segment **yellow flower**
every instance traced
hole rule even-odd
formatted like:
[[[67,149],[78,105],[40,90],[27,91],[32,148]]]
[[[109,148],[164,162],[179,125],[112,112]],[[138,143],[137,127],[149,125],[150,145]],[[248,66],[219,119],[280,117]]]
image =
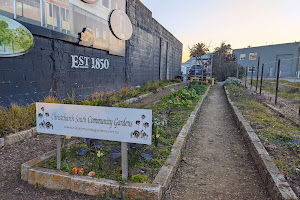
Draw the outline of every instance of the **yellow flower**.
[[[190,105],[187,106],[190,107]]]
[[[66,139],[69,139],[73,136],[66,136]]]
[[[160,135],[158,134],[157,133],[156,138],[159,138]]]
[[[99,157],[103,156],[103,153],[101,151],[97,151],[97,157]]]

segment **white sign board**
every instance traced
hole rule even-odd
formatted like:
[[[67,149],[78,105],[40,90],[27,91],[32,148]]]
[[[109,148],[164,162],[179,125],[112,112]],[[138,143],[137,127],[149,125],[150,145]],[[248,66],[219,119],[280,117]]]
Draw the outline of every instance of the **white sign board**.
[[[133,143],[147,144],[151,145],[152,139],[152,110],[146,109],[117,108],[111,107],[90,106],[80,105],[45,103],[37,102],[36,105],[36,110],[37,132],[42,133],[80,137],[124,142]]]

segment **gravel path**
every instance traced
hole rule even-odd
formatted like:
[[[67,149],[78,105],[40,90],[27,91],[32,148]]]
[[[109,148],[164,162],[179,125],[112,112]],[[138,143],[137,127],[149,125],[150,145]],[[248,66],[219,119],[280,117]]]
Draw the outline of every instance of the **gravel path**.
[[[209,199],[252,199],[266,200],[270,198],[263,184],[253,159],[252,158],[240,131],[238,130],[225,98],[225,93],[221,85],[217,85],[212,87],[211,93],[205,102],[203,107],[188,140],[184,154],[182,163],[178,170],[172,185],[164,199],[188,200]]]

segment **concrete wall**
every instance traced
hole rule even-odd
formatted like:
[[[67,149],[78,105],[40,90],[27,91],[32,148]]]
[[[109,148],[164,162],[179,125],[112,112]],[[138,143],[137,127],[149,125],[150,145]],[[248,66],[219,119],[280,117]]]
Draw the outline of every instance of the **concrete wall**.
[[[131,39],[126,42],[126,56],[123,57],[111,55],[106,51],[80,46],[71,42],[77,40],[56,32],[22,22],[34,35],[35,43],[34,48],[28,53],[21,56],[10,58],[0,58],[0,105],[4,106],[8,106],[13,103],[22,104],[26,104],[41,100],[50,94],[62,98],[66,98],[68,94],[71,95],[73,90],[78,99],[87,97],[90,94],[97,91],[105,91],[122,88],[126,84],[132,86],[143,84],[151,80],[168,79],[180,74],[182,51],[182,44],[169,32],[153,18],[151,11],[139,2],[135,0],[127,0],[127,13],[133,25],[133,34]],[[108,59],[110,63],[110,67],[106,70],[71,68],[72,64],[71,55],[75,55],[99,58]]]
[[[297,77],[300,69],[298,68],[299,62],[299,52],[300,48],[299,46],[300,42],[295,42],[291,43],[272,45],[264,46],[248,48],[241,49],[237,49],[233,50],[233,54],[237,56],[237,63],[245,67],[253,66],[257,67],[258,62],[258,58],[260,55],[260,63],[259,76],[261,73],[261,67],[264,63],[264,76],[275,77],[277,72],[277,60],[281,58],[281,77]],[[249,53],[257,53],[257,60],[249,60]],[[240,60],[240,54],[246,54],[245,60]],[[254,74],[256,75],[256,70]]]

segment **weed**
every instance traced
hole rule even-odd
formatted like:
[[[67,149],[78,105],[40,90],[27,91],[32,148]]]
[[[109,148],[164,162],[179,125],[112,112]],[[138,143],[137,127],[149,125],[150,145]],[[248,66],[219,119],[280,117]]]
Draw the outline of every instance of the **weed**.
[[[131,176],[129,180],[130,182],[141,183],[145,183],[147,180],[147,176],[145,175],[137,174],[132,176]]]
[[[230,84],[232,85],[226,85],[231,95],[232,99],[241,111],[245,118],[255,130],[264,145],[269,151],[270,155],[272,156],[275,163],[283,175],[294,178],[299,178],[300,164],[300,160],[298,155],[300,152],[300,139],[299,141],[300,132],[299,128],[295,127],[288,121],[282,118],[277,116],[274,112],[255,100],[250,97],[241,89],[237,86]],[[268,147],[273,145],[275,149],[271,150]],[[239,95],[235,95],[238,91]]]

